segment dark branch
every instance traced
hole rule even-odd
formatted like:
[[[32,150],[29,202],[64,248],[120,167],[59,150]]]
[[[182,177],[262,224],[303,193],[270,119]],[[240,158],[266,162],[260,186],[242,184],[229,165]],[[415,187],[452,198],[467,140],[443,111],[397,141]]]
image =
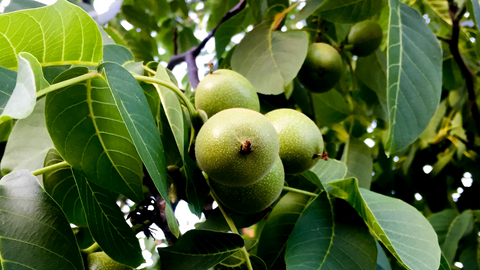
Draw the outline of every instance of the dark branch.
[[[198,73],[198,69],[195,60],[208,41],[213,37],[216,31],[221,24],[237,14],[245,8],[246,4],[246,0],[242,0],[234,7],[224,15],[220,21],[212,30],[205,39],[202,40],[200,44],[196,46],[181,54],[172,56],[167,66],[167,68],[171,70],[177,65],[184,61],[187,63],[188,75],[188,80],[193,88],[196,88],[199,82]]]
[[[480,136],[480,114],[478,106],[476,100],[474,84],[474,76],[472,71],[467,65],[460,52],[458,45],[460,33],[460,22],[462,18],[466,11],[466,7],[463,7],[460,11],[456,3],[452,1],[449,5],[449,14],[452,20],[452,35],[449,41],[449,45],[450,51],[454,59],[457,63],[466,81],[466,85],[467,89],[470,108],[471,113],[476,126],[477,132]]]
[[[178,29],[176,25],[174,28],[173,39],[174,51],[174,55],[177,55],[178,53],[178,45],[177,41],[178,37]]]

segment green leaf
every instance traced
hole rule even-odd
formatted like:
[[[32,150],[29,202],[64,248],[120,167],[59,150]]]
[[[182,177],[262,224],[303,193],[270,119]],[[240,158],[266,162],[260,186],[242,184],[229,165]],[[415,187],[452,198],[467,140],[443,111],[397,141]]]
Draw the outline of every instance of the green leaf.
[[[17,72],[1,67],[0,68],[0,113],[4,113],[3,112],[7,103],[11,96],[16,84]]]
[[[46,5],[45,4],[38,2],[34,0],[12,0],[9,5],[5,8],[4,13],[25,9],[31,9],[36,8],[43,7]]]
[[[8,68],[17,68],[17,54],[20,52],[27,52],[33,55],[43,66],[48,65],[68,64],[89,65],[96,65],[102,58],[102,42],[100,33],[94,20],[84,11],[80,8],[63,0],[59,0],[55,4],[42,8],[30,10],[24,10],[0,15],[0,46],[3,50],[0,56],[0,66]]]
[[[156,120],[160,134],[165,154],[165,158],[167,166],[170,165],[175,165],[181,168],[182,164],[182,157],[179,151],[172,131],[168,122],[164,108],[159,103],[160,107],[159,115]],[[158,99],[159,99],[158,94],[156,89],[152,86],[154,89]],[[161,103],[160,101],[157,102]]]
[[[351,137],[347,140],[342,157],[342,160],[346,165],[348,169],[345,177],[353,177],[357,178],[359,183],[359,187],[369,189],[372,181],[373,162],[369,147],[363,142],[357,139]]]
[[[452,144],[445,151],[438,154],[437,157],[438,159],[433,166],[433,168],[431,172],[431,177],[434,177],[438,175],[443,169],[443,168],[449,164],[453,157],[456,152],[456,146]]]
[[[149,43],[152,39],[149,35],[148,40],[144,40],[133,36],[133,33],[129,32],[120,24],[121,20],[120,18],[115,17],[108,22],[108,26],[103,29],[114,39],[117,44],[125,46],[133,53],[137,61],[148,61],[153,60],[151,54],[151,46]]]
[[[468,12],[473,10],[473,18],[477,32],[480,29],[478,24],[480,21],[480,6],[479,1],[474,0],[470,1],[469,1],[466,3]],[[480,55],[480,46],[477,42],[475,48],[476,50],[476,54],[478,58]],[[448,12],[448,7],[447,10],[447,15],[449,15]]]
[[[13,127],[13,120],[8,116],[3,116],[5,117],[0,117],[0,142],[3,142],[8,140],[10,134]]]
[[[258,257],[254,255],[250,255],[249,257],[253,270],[267,270],[267,267],[263,261]],[[215,267],[214,270],[249,270],[246,264],[247,263],[244,263],[236,267],[228,267],[222,264],[227,260],[224,260],[223,262]],[[244,253],[238,252],[236,253],[240,254]],[[230,259],[233,255],[229,257]]]
[[[377,252],[378,250],[377,259],[377,265],[376,270],[392,270],[390,263],[387,256],[385,252],[379,243],[376,240]]]
[[[87,226],[85,212],[81,203],[79,192],[72,174],[71,167],[63,167],[53,171],[48,172],[43,175],[43,186],[46,192],[59,204],[66,216],[69,222],[79,226]],[[49,166],[63,161],[63,160],[56,150],[52,148],[48,152],[45,158],[45,162],[44,167]]]
[[[184,158],[184,169],[187,180],[186,187],[186,194],[190,207],[191,211],[200,218],[207,198],[209,194],[210,189],[202,172],[197,165],[195,161],[191,159],[187,153]]]
[[[353,23],[362,21],[367,19],[379,13],[382,9],[386,2],[385,0],[325,0],[318,10],[320,13],[321,18],[332,22],[341,23]]]
[[[229,226],[220,210],[221,209],[216,208],[208,214],[206,221],[199,223],[195,224],[196,229],[209,230],[215,231],[226,232],[230,231]],[[233,221],[235,225],[238,229],[243,228],[249,227],[257,223],[263,219],[270,210],[268,208],[263,211],[254,214],[248,215],[241,214],[225,209],[227,213]]]
[[[80,248],[81,249],[85,249],[89,247],[95,243],[95,241],[91,235],[90,231],[89,231],[88,227],[78,227],[76,228],[72,228],[73,231],[77,240],[78,245]]]
[[[376,266],[377,258],[376,242],[369,232],[367,227],[363,221],[351,206],[342,200],[331,200],[327,192],[322,192],[309,204],[298,220],[289,238],[286,250],[285,258],[286,264],[288,269],[350,269],[372,269]]]
[[[306,171],[306,172],[301,173],[298,177],[302,178],[312,183],[318,187],[322,190],[324,190],[325,189],[323,185],[323,184],[319,178],[314,172],[310,171]]]
[[[55,65],[57,66],[52,66],[42,67],[44,77],[48,83],[52,83],[57,76],[71,67],[71,65],[63,65],[59,66]]]
[[[247,0],[247,2],[250,7],[250,9],[254,18],[257,24],[263,21],[264,20],[264,16],[268,6],[267,5],[267,0]]]
[[[323,185],[324,185],[333,180],[344,179],[347,172],[347,167],[344,162],[329,158],[327,161],[321,159],[309,170],[316,174],[321,181]]]
[[[24,169],[31,171],[42,168],[45,157],[49,149],[53,147],[53,144],[45,125],[45,114],[44,110],[45,104],[45,99],[43,98],[38,101],[32,113],[24,119],[18,120],[13,128],[5,148],[5,152],[0,164],[2,174],[4,175],[10,172]]]
[[[358,188],[358,181],[354,178],[350,178],[343,180],[335,181],[328,184],[334,188],[331,192],[332,195],[343,199],[350,203],[357,211],[364,220],[370,230],[399,261],[409,269],[433,270],[437,270],[439,266],[441,253],[436,234],[432,227],[421,213],[412,206],[400,200],[385,196],[362,188]]]
[[[440,264],[439,270],[451,270],[450,264],[447,261],[444,255],[442,253]],[[463,264],[462,257],[462,256],[460,256],[460,260]],[[473,270],[476,268],[464,268],[467,269]]]
[[[436,137],[437,136],[440,125],[442,123],[446,113],[447,109],[447,100],[443,100],[439,105],[436,110],[434,114],[426,128],[420,135],[419,138],[421,140],[421,144],[423,148],[428,147],[428,146]]]
[[[242,251],[238,251],[219,263],[216,268],[223,269],[233,269],[237,268],[237,267],[241,269],[240,266],[246,262],[244,261],[246,261]]]
[[[139,266],[144,260],[142,256],[139,242],[133,231],[128,225],[125,220],[122,212],[116,204],[115,198],[109,190],[100,187],[87,180],[76,170],[72,168],[72,174],[79,192],[81,204],[85,210],[88,226],[92,235],[95,240],[105,253],[114,260],[120,263],[133,267]]]
[[[125,47],[120,45],[112,44],[108,44],[103,46],[103,61],[105,62],[109,61],[110,62],[114,62],[119,64],[131,72],[136,74],[143,75],[144,71],[142,62],[135,62],[133,54]]]
[[[120,113],[111,91],[106,82],[98,77],[84,82],[74,84],[46,95],[45,116],[48,131],[59,154],[74,168],[78,170],[92,182],[111,191],[123,194],[134,201],[139,202],[143,200],[142,182],[143,172],[143,167],[134,144]],[[55,82],[75,77],[80,74],[88,72],[87,68],[78,67],[70,69],[59,76]]]
[[[324,1],[325,0],[311,0],[306,3],[306,4],[295,17],[294,22],[295,23],[299,22],[306,19],[311,15],[321,6]]]
[[[155,85],[157,90],[169,124],[175,139],[176,144],[181,155],[184,159],[184,154],[185,142],[184,140],[185,134],[183,118],[183,110],[177,96],[173,91],[168,88],[159,85]],[[155,78],[170,83],[170,78],[166,70],[166,68],[161,65],[158,65],[156,72]]]
[[[5,107],[8,102],[15,87],[17,74],[15,71],[0,67],[0,114],[3,114]],[[0,116],[0,137],[1,141],[6,141],[13,127],[13,122],[11,116]]]
[[[425,0],[424,3],[428,5],[441,19],[450,25],[452,25],[452,21],[449,14],[449,5],[447,0]]]
[[[18,57],[18,68],[16,84],[14,89],[8,101],[5,106],[1,116],[8,116],[14,119],[21,119],[26,118],[29,114],[33,112],[36,102],[37,80],[39,85],[47,84],[43,77],[41,68],[35,66],[35,63],[39,63],[29,53],[20,53]],[[39,78],[42,77],[43,81]]]
[[[44,77],[42,67],[38,61],[34,56],[29,53],[22,52],[18,54],[19,59],[20,57],[27,61],[29,65],[29,67],[32,71],[35,82],[35,90],[38,91],[43,89],[49,86],[50,85],[46,80]]]
[[[263,259],[269,269],[285,269],[285,264],[284,257],[287,241],[298,219],[307,205],[311,197],[301,194],[293,192],[287,192],[279,201],[269,215],[264,227],[260,235],[257,252],[257,256]]]
[[[134,62],[134,57],[132,53],[125,47],[120,45],[112,44],[108,44],[103,46],[103,61],[108,62],[114,62],[123,66],[127,63],[130,62]]]
[[[472,230],[473,222],[473,216],[471,210],[465,210],[461,215],[456,216],[450,225],[443,244],[441,246],[442,252],[449,263],[452,264],[456,254],[459,242],[463,236],[467,234]]]
[[[179,237],[179,230],[177,221],[175,217],[168,197],[165,158],[163,151],[163,146],[153,117],[150,111],[143,109],[149,106],[142,89],[132,75],[118,64],[109,62],[99,66],[99,70],[103,70],[105,76],[121,115],[132,138],[135,146],[147,170],[160,194],[167,202],[165,210],[168,224],[170,229],[175,236]]]
[[[325,93],[313,93],[311,94],[314,106],[315,116],[316,122],[318,126],[330,126],[334,124],[338,123],[345,119],[350,113],[350,109],[343,96],[336,90],[332,90]]]
[[[239,235],[230,233],[223,233],[199,230],[190,230],[185,233],[174,245],[166,248],[158,248],[158,252],[160,255],[160,267],[162,270],[191,269],[207,269],[215,265],[241,249],[244,245],[244,241]]]
[[[431,215],[426,219],[430,222],[438,237],[438,241],[441,246],[442,246],[445,241],[447,233],[448,233],[450,226],[459,214],[457,211],[450,209],[446,209],[442,211]]]
[[[211,12],[209,17],[208,18],[207,26],[206,31],[210,31],[221,21],[222,17],[236,5],[239,1],[240,0],[215,0],[210,3],[211,7]]]
[[[0,263],[1,269],[35,269],[39,270],[60,269],[74,269],[79,270],[84,269],[82,258],[72,231],[68,222],[58,205],[39,185],[36,178],[26,170],[21,170],[6,175],[0,181],[0,219],[1,223],[0,232]]]
[[[380,104],[386,116],[387,112],[386,85],[386,58],[383,52],[379,48],[376,52],[366,57],[359,57],[356,63],[355,73],[358,80],[374,91],[377,95]]]
[[[285,88],[296,76],[302,65],[307,53],[308,43],[308,39],[305,33],[298,31],[283,32],[271,30],[272,21],[265,21],[254,28],[251,32],[247,33],[235,50],[231,60],[232,68],[247,78],[252,84],[257,92],[264,94],[272,94],[277,95],[283,93]]]
[[[387,57],[387,96],[389,116],[389,136],[385,147],[387,156],[405,148],[418,138],[418,137],[427,126],[435,112],[440,100],[442,80],[442,52],[439,42],[422,17],[416,10],[396,0],[390,0],[390,12]]]
[[[188,137],[186,133],[188,134],[184,119],[183,109],[177,96],[171,89],[157,85],[155,85],[161,100],[162,105],[169,125],[172,132],[179,152],[182,158],[187,183],[186,184],[186,194],[188,201],[193,208],[193,212],[199,217],[201,216],[202,212],[209,190],[208,186],[202,173],[195,163],[188,155],[188,146],[185,141]],[[156,72],[155,78],[166,82],[170,82],[170,77],[166,69],[162,65],[158,65]]]
[[[480,250],[478,246],[474,245],[475,246],[470,246],[463,250],[461,254],[460,255],[460,261],[463,265],[463,269],[470,270],[479,270],[480,268]],[[446,262],[446,266],[449,266],[448,262],[447,264]],[[444,268],[449,270],[451,269],[449,268]]]
[[[244,262],[246,261],[245,258],[243,251],[237,251],[237,252],[233,254],[226,259],[221,262],[216,266],[215,265],[215,270],[219,269],[223,269],[238,270],[247,269],[247,265]],[[249,251],[254,247],[255,247],[258,242],[256,239],[244,239],[244,244],[247,251]],[[260,258],[255,256],[249,255],[249,257],[251,261],[252,266],[256,269],[254,264],[260,262],[261,266],[263,262],[264,269],[266,270],[266,268],[265,264]],[[252,259],[256,261],[252,263]]]
[[[142,88],[148,103],[153,116],[156,122],[161,121],[158,119],[160,116],[160,110],[161,106],[160,97],[159,99],[158,93],[155,87],[151,84],[143,82],[139,82],[139,84]]]

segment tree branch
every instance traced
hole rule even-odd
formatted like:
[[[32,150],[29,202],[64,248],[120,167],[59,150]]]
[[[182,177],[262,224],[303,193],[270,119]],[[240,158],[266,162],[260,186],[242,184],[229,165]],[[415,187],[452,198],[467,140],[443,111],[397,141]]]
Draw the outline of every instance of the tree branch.
[[[178,35],[178,29],[176,25],[174,28],[173,39],[174,51],[174,55],[177,55],[178,53],[178,45],[177,41]]]
[[[459,40],[460,32],[460,21],[466,11],[466,7],[464,7],[460,10],[458,6],[455,2],[451,1],[449,4],[449,14],[452,20],[452,35],[449,41],[449,45],[450,51],[454,59],[457,63],[466,81],[466,85],[468,93],[469,104],[471,113],[476,126],[477,132],[480,136],[480,114],[478,106],[476,100],[474,84],[474,77],[473,73],[467,65],[460,52],[458,44]]]
[[[197,57],[206,44],[214,35],[216,31],[221,24],[237,14],[245,8],[246,4],[246,0],[242,0],[234,7],[224,15],[220,21],[212,30],[205,39],[202,40],[200,44],[196,46],[181,54],[172,56],[167,66],[168,69],[171,70],[177,65],[185,61],[187,63],[188,75],[188,80],[193,88],[196,88],[199,82],[198,73],[198,69],[195,61]]]

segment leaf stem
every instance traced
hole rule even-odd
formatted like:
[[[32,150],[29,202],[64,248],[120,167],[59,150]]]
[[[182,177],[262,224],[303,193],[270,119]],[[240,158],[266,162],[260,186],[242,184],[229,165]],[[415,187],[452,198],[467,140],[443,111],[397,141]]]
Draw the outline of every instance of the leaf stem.
[[[146,66],[143,66],[143,69],[148,72],[154,75],[156,74],[156,71],[153,70]]]
[[[337,42],[331,37],[326,33],[324,31],[322,34],[322,37],[326,37],[333,47],[338,48],[339,46]]]
[[[94,242],[92,245],[85,249],[82,249],[81,252],[85,254],[90,254],[94,252],[100,248],[100,247],[97,242]]]
[[[316,193],[314,193],[306,191],[303,190],[290,187],[285,186],[284,185],[283,190],[295,192],[301,194],[307,195],[313,197],[315,197],[319,195]]]
[[[230,228],[233,233],[238,234],[240,234],[239,233],[233,221],[223,208],[223,207],[218,199],[214,193],[214,192],[211,191],[210,194],[215,201],[216,201],[221,212]],[[245,258],[245,261],[249,270],[253,270],[253,269],[249,256],[248,251],[247,251],[245,246],[243,246],[243,248],[241,250]]]
[[[150,83],[154,83],[168,88],[175,92],[182,100],[185,105],[188,109],[191,117],[193,118],[197,116],[197,112],[193,105],[189,100],[178,87],[169,82],[167,82],[151,77],[144,76],[133,74],[132,74],[136,80],[145,82]]]
[[[45,173],[53,171],[59,168],[70,166],[70,164],[65,161],[63,161],[58,163],[57,163],[31,172],[34,176],[40,175]]]
[[[94,70],[86,74],[70,79],[54,84],[51,85],[41,90],[36,93],[36,97],[38,98],[49,93],[57,90],[74,84],[86,80],[91,79],[97,76],[99,76],[98,71]]]

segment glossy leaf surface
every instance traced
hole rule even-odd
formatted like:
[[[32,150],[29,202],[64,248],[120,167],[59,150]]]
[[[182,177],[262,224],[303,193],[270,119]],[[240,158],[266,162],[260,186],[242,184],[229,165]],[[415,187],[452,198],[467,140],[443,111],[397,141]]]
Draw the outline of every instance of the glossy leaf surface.
[[[356,269],[372,269],[376,266],[377,260],[377,252],[375,240],[370,234],[367,227],[352,207],[342,200],[331,200],[326,191],[322,192],[308,205],[298,220],[290,236],[286,249],[285,258],[287,269],[351,269],[354,264]]]
[[[184,234],[175,245],[165,248],[157,248],[160,255],[160,264],[162,270],[187,269],[207,269],[215,265],[241,249],[244,244],[243,240],[239,235],[230,233],[222,233],[210,231],[192,230]]]
[[[92,183],[83,177],[74,169],[72,169],[74,179],[80,195],[80,200],[82,205],[85,210],[88,226],[93,237],[98,244],[109,257],[118,262],[133,267],[139,266],[144,260],[142,256],[139,243],[133,231],[128,225],[125,220],[124,215],[116,204],[115,197],[110,191],[102,188]]]
[[[285,88],[296,76],[307,54],[308,41],[307,37],[304,33],[297,31],[285,32],[273,31],[271,28],[272,21],[266,21],[256,26],[251,32],[249,32],[234,51],[231,61],[233,70],[238,72],[248,79],[252,84],[258,93],[277,95],[284,92]]]
[[[4,175],[12,171],[23,169],[31,171],[39,169],[43,167],[45,157],[49,149],[53,147],[53,143],[47,131],[45,123],[45,109],[45,99],[43,98],[37,102],[34,110],[27,118],[18,120],[13,128],[6,146],[5,148],[5,152],[0,163],[2,172]],[[35,140],[31,139],[35,136]]]
[[[82,258],[72,231],[68,222],[60,208],[55,202],[41,187],[34,176],[24,169],[4,176],[0,181],[0,221],[2,225],[0,229],[0,268],[5,270],[12,269],[33,269],[37,270],[60,269],[70,269],[80,270],[84,269]]]
[[[153,117],[149,110],[143,110],[149,106],[142,89],[131,74],[121,66],[115,63],[105,63],[98,68],[103,71],[116,103],[130,135],[137,150],[161,196],[167,200],[166,211],[168,224],[173,234],[178,237],[179,233],[178,224],[168,199],[165,158],[163,151],[163,146]]]
[[[66,63],[92,65],[99,62],[102,58],[102,42],[100,33],[94,20],[84,11],[80,8],[64,0],[59,0],[53,5],[37,9],[27,10],[23,10],[0,15],[0,47],[3,51],[0,55],[0,66],[8,68],[17,68],[17,54],[20,52],[27,52],[33,55],[43,65],[62,64]]]
[[[42,180],[45,191],[59,204],[66,216],[69,222],[79,226],[87,226],[87,223],[84,210],[80,200],[79,192],[72,174],[71,166],[64,166],[66,167],[59,168],[53,171],[48,172],[44,174]],[[63,161],[63,160],[56,150],[52,148],[48,152],[45,158],[44,166],[49,166]]]
[[[141,180],[143,175],[142,164],[129,133],[108,85],[101,78],[96,78],[75,84],[69,86],[46,95],[45,116],[48,130],[56,148],[61,156],[74,168],[78,170],[92,182],[112,191],[123,194],[135,201],[143,200],[142,184]],[[86,68],[79,67],[67,70],[56,81],[73,77],[78,74],[87,73]]]
[[[358,181],[354,178],[330,182],[329,185],[333,187],[331,194],[336,197],[344,199],[354,207],[374,234],[398,260],[410,269],[428,269],[437,270],[439,266],[441,253],[436,234],[431,225],[421,213],[410,205],[400,200],[388,197],[362,188],[358,188]]]
[[[389,34],[387,48],[387,102],[389,117],[389,136],[385,148],[387,154],[392,154],[407,147],[418,137],[427,126],[435,112],[440,100],[442,76],[442,52],[438,40],[429,28],[420,14],[415,10],[397,0],[390,0]]]

